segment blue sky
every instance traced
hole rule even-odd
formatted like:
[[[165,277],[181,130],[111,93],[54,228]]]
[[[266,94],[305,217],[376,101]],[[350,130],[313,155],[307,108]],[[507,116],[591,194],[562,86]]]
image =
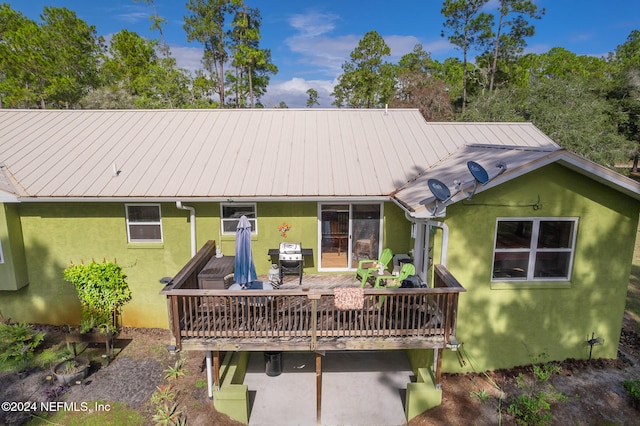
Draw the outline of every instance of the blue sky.
[[[394,62],[420,42],[434,59],[443,60],[448,57],[459,57],[461,53],[440,36],[444,19],[440,12],[442,0],[313,0],[245,0],[246,5],[258,8],[263,16],[261,47],[271,49],[273,62],[280,68],[278,74],[272,77],[268,92],[263,99],[264,106],[273,106],[284,100],[289,107],[305,107],[306,91],[310,86],[319,92],[321,106],[329,107],[331,103],[330,93],[341,71],[341,65],[349,59],[349,54],[367,31],[376,30],[391,48],[392,56],[389,60]],[[626,40],[631,31],[640,28],[640,0],[535,0],[539,7],[546,9],[546,14],[540,21],[535,21],[536,35],[528,40],[527,52],[543,53],[554,47],[563,47],[577,54],[604,56]],[[10,4],[12,8],[37,21],[45,6],[68,7],[89,24],[95,26],[99,35],[109,39],[110,35],[122,29],[128,29],[146,37],[159,38],[158,34],[149,30],[151,6],[131,0],[0,0]],[[187,13],[186,0],[155,0],[158,13],[168,21],[165,27],[165,36],[180,66],[192,70],[199,68],[202,51],[198,45],[187,42],[183,27],[183,16]],[[489,10],[495,10],[498,0],[491,0],[488,5]]]

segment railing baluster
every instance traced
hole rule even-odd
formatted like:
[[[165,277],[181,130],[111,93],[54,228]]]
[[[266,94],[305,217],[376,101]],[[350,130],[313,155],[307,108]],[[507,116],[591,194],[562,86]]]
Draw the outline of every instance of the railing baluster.
[[[280,339],[311,339],[311,345],[323,338],[333,339],[337,338],[436,337],[447,343],[456,334],[457,312],[459,293],[465,291],[450,273],[441,265],[435,265],[434,288],[416,289],[366,289],[363,308],[356,310],[336,310],[332,289],[305,292],[293,290],[277,291],[251,291],[246,294],[227,290],[202,290],[187,288],[197,285],[197,274],[213,252],[210,245],[203,255],[190,261],[190,271],[186,266],[176,277],[172,287],[161,292],[167,295],[171,327],[178,349],[183,338],[204,338],[249,339],[253,338]]]

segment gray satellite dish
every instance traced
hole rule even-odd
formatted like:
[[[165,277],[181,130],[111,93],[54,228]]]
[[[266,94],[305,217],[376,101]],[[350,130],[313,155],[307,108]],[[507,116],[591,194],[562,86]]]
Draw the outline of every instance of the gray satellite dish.
[[[436,179],[429,179],[427,183],[431,191],[438,200],[442,202],[446,202],[451,196],[451,194],[448,188],[445,184],[440,181]]]

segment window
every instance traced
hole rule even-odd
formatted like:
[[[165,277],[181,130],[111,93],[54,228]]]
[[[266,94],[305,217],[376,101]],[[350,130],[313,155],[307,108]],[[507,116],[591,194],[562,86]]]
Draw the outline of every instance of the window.
[[[152,204],[147,204],[131,205],[126,205],[128,242],[162,242],[162,231],[160,205]]]
[[[247,217],[251,225],[252,230],[252,234],[257,234],[256,204],[238,204],[235,203],[231,204],[221,204],[221,222],[222,234],[235,234],[236,232],[239,219],[243,215]]]
[[[497,219],[492,281],[515,280],[532,281],[568,280],[570,276],[575,245],[577,218],[560,219],[556,218],[537,218],[533,219]]]
[[[0,240],[0,264],[3,264],[4,262],[3,252],[2,249],[2,244]]]

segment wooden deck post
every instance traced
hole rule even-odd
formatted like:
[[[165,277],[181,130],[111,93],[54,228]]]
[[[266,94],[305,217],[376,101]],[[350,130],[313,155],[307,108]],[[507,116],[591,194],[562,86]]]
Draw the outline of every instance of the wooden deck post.
[[[443,349],[438,347],[435,351],[436,361],[435,382],[436,388],[440,388],[441,377],[442,363]]]
[[[316,353],[316,424],[319,425],[321,424],[321,414],[322,384],[322,359],[321,361],[322,356],[320,353]]]
[[[213,354],[213,377],[215,389],[218,390],[220,389],[220,351],[214,351]]]

